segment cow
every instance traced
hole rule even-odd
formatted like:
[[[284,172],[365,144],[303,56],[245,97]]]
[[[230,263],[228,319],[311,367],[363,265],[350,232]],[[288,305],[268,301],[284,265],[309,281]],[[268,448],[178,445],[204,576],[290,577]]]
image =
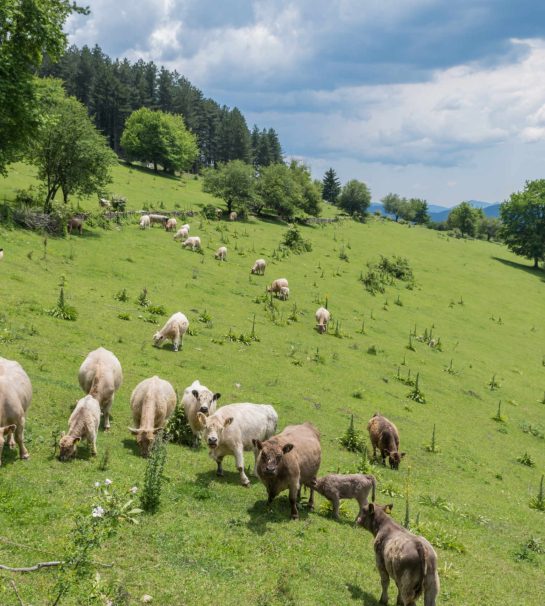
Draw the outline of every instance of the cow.
[[[265,273],[266,265],[266,261],[263,259],[257,259],[251,269],[251,274],[264,275]]]
[[[326,498],[332,503],[333,509],[333,517],[339,520],[339,515],[340,499],[356,499],[359,505],[360,513],[364,505],[367,505],[369,492],[372,492],[372,500],[374,503],[376,490],[376,480],[373,475],[363,474],[329,474],[321,478],[314,478],[311,485],[317,492]]]
[[[183,338],[189,327],[189,322],[186,316],[181,312],[176,312],[170,317],[160,331],[156,332],[153,337],[153,343],[157,348],[166,339],[170,339],[172,342],[174,351],[177,352],[181,344],[183,349]]]
[[[77,217],[73,217],[68,221],[67,225],[67,229],[69,234],[71,234],[75,230],[81,235],[82,235],[83,225],[83,221],[81,218]]]
[[[247,403],[238,403],[224,406],[220,408],[212,415],[208,417],[198,411],[197,416],[200,428],[204,433],[204,438],[209,448],[209,456],[217,462],[217,476],[223,476],[222,460],[227,455],[233,455],[240,478],[240,483],[246,487],[251,483],[244,471],[244,451],[254,450],[254,466],[253,475],[256,475],[257,457],[256,441],[265,440],[275,433],[279,416],[271,405]]]
[[[390,578],[394,579],[398,590],[397,605],[402,606],[415,606],[417,600],[423,592],[425,606],[435,606],[440,587],[439,577],[437,570],[437,556],[431,544],[424,538],[414,534],[394,521],[388,514],[394,506],[390,505],[383,506],[371,503],[362,508],[357,523],[373,534],[376,564],[381,578],[382,592],[380,604],[388,604],[388,589]]]
[[[328,324],[330,320],[330,313],[325,307],[320,307],[316,312],[315,316],[316,322],[316,328],[319,333],[322,334],[327,332]]]
[[[388,456],[391,469],[398,470],[401,459],[405,457],[406,452],[399,452],[399,434],[396,426],[390,421],[377,412],[369,421],[367,427],[370,437],[373,450],[373,456],[376,461],[376,448],[380,451],[383,465],[385,465],[385,458]]]
[[[69,419],[69,427],[67,435],[63,431],[59,445],[60,449],[59,460],[64,461],[68,461],[76,455],[77,447],[78,442],[82,439],[86,440],[90,448],[91,455],[96,457],[96,440],[100,422],[101,411],[99,401],[92,395],[90,394],[79,400]]]
[[[274,280],[268,288],[267,286],[267,292],[271,292],[276,294],[278,297],[281,292],[282,287],[283,288],[289,288],[289,284],[287,279],[283,278],[279,278],[279,279]]]
[[[214,414],[217,406],[217,402],[222,395],[219,393],[214,393],[205,386],[200,384],[199,380],[195,380],[190,386],[185,389],[182,399],[182,403],[187,421],[195,437],[195,446],[198,446],[202,432],[202,426],[197,417],[197,413],[201,413],[207,416]]]
[[[271,504],[276,495],[288,488],[292,519],[298,519],[299,515],[297,506],[297,502],[300,498],[301,485],[305,485],[310,488],[309,508],[312,510],[314,506],[314,489],[311,481],[316,477],[321,461],[320,434],[316,427],[308,422],[302,424],[287,426],[282,432],[263,442],[257,439],[254,444],[260,453],[257,464],[257,474],[267,489],[268,499],[268,504]]]

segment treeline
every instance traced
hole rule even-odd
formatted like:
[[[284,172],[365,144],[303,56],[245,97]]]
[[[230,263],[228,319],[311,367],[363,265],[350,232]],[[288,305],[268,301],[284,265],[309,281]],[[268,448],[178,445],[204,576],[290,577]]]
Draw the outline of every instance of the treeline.
[[[133,63],[126,59],[111,60],[98,45],[93,48],[71,46],[56,63],[45,59],[40,69],[40,75],[56,77],[62,80],[68,94],[75,97],[84,104],[98,129],[106,136],[111,148],[122,156],[121,139],[126,121],[133,111],[143,108],[158,110],[182,116],[187,127],[197,138],[199,152],[193,168],[209,167],[234,160],[239,160],[260,167],[282,162],[282,148],[277,134],[272,128],[260,129],[255,125],[251,133],[244,117],[238,108],[230,108],[204,96],[200,90],[191,84],[187,78],[150,62],[139,60]]]

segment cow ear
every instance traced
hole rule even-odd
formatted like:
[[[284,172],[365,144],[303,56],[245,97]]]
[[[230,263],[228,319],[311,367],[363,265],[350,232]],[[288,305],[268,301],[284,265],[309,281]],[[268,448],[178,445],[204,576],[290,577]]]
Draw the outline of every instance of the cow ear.
[[[257,439],[253,439],[252,442],[254,446],[255,447],[259,450],[262,450],[263,446],[263,445],[261,441]]]
[[[216,401],[220,399],[221,395],[221,393],[215,393],[213,396],[213,401]]]
[[[401,452],[400,454],[400,458],[404,458],[405,457],[407,453],[405,452]]]
[[[290,443],[283,445],[282,452],[285,454],[289,453],[294,447],[294,445]]]
[[[128,427],[129,430],[132,435],[137,435],[139,432],[139,430],[134,428]]]
[[[388,504],[384,506],[384,509],[385,513],[390,514],[393,508],[393,504]]]
[[[197,416],[197,421],[201,429],[203,429],[206,425],[206,418],[204,414],[200,412],[198,412],[196,418]]]
[[[73,441],[74,443],[75,444],[81,440],[81,437],[75,437]]]
[[[224,427],[226,427],[230,425],[233,422],[234,418],[232,417],[228,417],[224,422]]]
[[[199,400],[199,393],[196,389],[192,390],[192,394],[195,398],[195,399]]]

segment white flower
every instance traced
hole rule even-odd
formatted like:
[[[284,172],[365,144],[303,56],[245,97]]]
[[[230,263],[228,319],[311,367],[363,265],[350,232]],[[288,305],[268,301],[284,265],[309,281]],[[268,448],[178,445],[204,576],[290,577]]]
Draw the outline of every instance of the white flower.
[[[99,488],[100,486],[100,481],[99,483],[98,481],[94,483],[95,488]]]
[[[138,490],[137,486],[132,486],[134,487],[131,487],[129,492],[132,494],[136,494],[136,493]]]
[[[98,506],[92,510],[92,517],[103,517],[105,511],[102,507]]]
[[[112,480],[108,479],[107,478],[104,482],[105,486],[108,486],[112,484]]]

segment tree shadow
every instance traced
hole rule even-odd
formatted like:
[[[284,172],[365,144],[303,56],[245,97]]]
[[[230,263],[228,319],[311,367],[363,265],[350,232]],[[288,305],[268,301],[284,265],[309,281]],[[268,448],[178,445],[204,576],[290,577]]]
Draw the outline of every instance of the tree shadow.
[[[251,519],[247,522],[247,528],[256,534],[262,535],[269,531],[268,524],[284,523],[291,519],[291,509],[288,496],[284,496],[276,497],[270,506],[266,499],[256,501],[247,511]],[[298,503],[299,521],[308,518],[309,510],[302,503]]]
[[[540,278],[542,282],[545,282],[545,273],[542,269],[531,266],[525,264],[512,261],[495,256],[492,256],[492,259],[498,261],[503,264],[509,267],[524,271],[530,274]]]
[[[347,588],[350,593],[352,599],[359,602],[363,601],[363,606],[380,606],[379,601],[371,594],[363,590],[360,586],[353,584],[347,584]]]
[[[131,170],[157,177],[178,181],[182,181],[180,177],[160,170],[156,172],[153,168],[149,168],[141,165],[135,164],[130,164],[127,162],[120,162],[120,164]]]

